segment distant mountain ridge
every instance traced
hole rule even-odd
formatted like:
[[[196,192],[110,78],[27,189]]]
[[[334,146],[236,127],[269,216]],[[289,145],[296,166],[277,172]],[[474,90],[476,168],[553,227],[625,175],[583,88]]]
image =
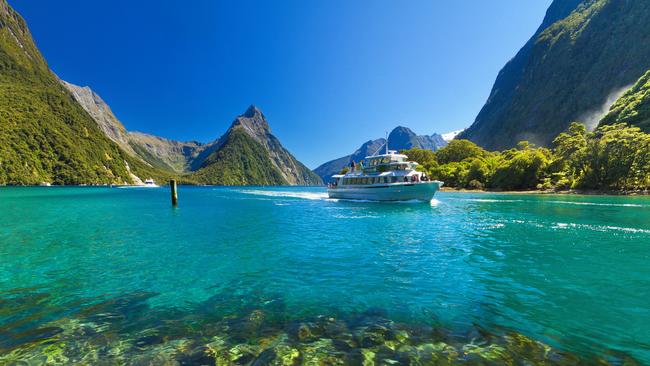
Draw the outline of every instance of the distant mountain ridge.
[[[95,120],[106,136],[118,144],[125,151],[152,167],[173,171],[180,174],[188,173],[191,179],[203,184],[246,185],[318,185],[323,183],[320,178],[291,155],[271,132],[269,124],[260,110],[254,106],[250,106],[245,113],[237,117],[224,135],[210,143],[191,142],[181,142],[139,132],[129,132],[114,115],[108,105],[90,87],[80,87],[61,80],[62,84],[71,92],[77,101]],[[238,150],[249,160],[244,161],[232,159]],[[237,172],[236,169],[258,170],[247,172]],[[244,147],[244,143],[255,145],[252,149]],[[219,162],[219,158],[229,160]],[[216,171],[224,168],[223,172]]]
[[[441,135],[435,133],[431,135],[418,135],[408,128],[402,126],[398,126],[392,130],[388,137],[388,145],[391,150],[404,150],[416,147],[435,151],[447,145],[447,143]],[[332,175],[336,174],[349,165],[353,161],[358,162],[373,154],[377,153],[380,149],[385,148],[386,138],[378,138],[380,139],[370,140],[362,144],[356,151],[349,155],[329,161],[313,170],[317,174],[325,181],[329,180]]]
[[[549,145],[555,136],[566,129],[573,120],[581,121],[594,128],[618,92],[637,81],[650,67],[650,3],[646,0],[553,0],[540,27],[511,61],[500,71],[487,101],[470,128],[461,133],[458,138],[468,139],[488,149],[497,150],[513,147],[521,140],[528,140],[539,145]]]

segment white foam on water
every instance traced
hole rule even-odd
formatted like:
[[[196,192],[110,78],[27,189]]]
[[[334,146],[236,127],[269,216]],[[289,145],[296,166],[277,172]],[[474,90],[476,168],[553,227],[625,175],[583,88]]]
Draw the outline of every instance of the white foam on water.
[[[646,229],[631,228],[603,225],[590,225],[586,224],[566,223],[557,223],[551,227],[554,229],[573,229],[573,228],[604,232],[609,231],[618,231],[630,233],[635,233],[650,234],[650,230]]]
[[[637,204],[626,204],[620,203],[622,204],[614,203],[606,203],[586,202],[564,201],[545,201],[546,203],[565,204],[576,205],[599,206],[623,207],[645,207],[649,205]]]
[[[338,219],[360,219],[373,218],[377,218],[380,216],[366,215],[347,215],[337,214],[333,216]]]
[[[515,202],[523,202],[523,200],[502,199],[501,199],[461,199],[464,201],[476,202],[493,203],[499,203],[504,202],[508,203]]]
[[[287,198],[296,198],[314,200],[327,200],[328,198],[327,193],[321,192],[308,192],[286,191],[277,191],[255,190],[238,190],[238,192],[246,194],[262,196],[270,197]]]

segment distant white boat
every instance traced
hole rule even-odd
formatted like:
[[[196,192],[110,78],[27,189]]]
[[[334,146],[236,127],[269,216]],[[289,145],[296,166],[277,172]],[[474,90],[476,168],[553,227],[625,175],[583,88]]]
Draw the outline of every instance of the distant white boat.
[[[41,186],[46,187],[50,187],[51,185],[51,183],[47,182],[42,182],[38,185]]]
[[[144,186],[142,187],[155,188],[159,187],[152,178],[151,178],[144,180]]]

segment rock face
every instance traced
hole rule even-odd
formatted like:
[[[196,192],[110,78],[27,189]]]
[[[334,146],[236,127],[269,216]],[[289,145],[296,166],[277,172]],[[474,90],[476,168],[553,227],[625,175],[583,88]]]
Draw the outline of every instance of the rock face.
[[[320,177],[294,158],[271,132],[267,120],[258,108],[251,106],[246,112],[236,118],[227,132],[210,146],[209,154],[202,154],[200,166],[193,176],[197,181],[209,184],[244,185],[319,185],[323,183]]]
[[[555,0],[551,5],[541,26],[513,59],[500,71],[489,98],[471,127],[459,135],[489,149],[503,149],[513,147],[521,140],[528,140],[539,145],[547,145],[574,120],[579,120],[593,128],[619,92],[638,80],[650,67],[650,2],[643,0]]]
[[[110,184],[133,183],[132,174],[140,176],[149,175],[158,177],[160,172],[148,168],[145,164],[126,153],[104,133],[90,115],[85,111],[51,71],[35,44],[24,20],[4,0],[0,0],[0,184],[38,184],[43,181],[58,184]]]
[[[75,99],[88,113],[97,123],[100,128],[108,138],[115,142],[124,150],[134,155],[136,154],[129,145],[127,131],[120,121],[116,118],[108,105],[92,90],[88,86],[82,87],[60,80],[61,84],[70,91]]]
[[[648,71],[627,91],[613,104],[609,112],[601,121],[601,125],[605,125],[617,123],[627,123],[639,127],[646,133],[650,133],[650,71]]]
[[[211,144],[205,144],[195,141],[181,142],[139,132],[128,132],[128,145],[135,151],[138,156],[151,165],[170,170],[179,173],[184,173],[192,170],[193,165],[203,151],[211,146]]]
[[[192,164],[202,151],[210,145],[197,142],[181,142],[139,132],[129,132],[115,116],[107,103],[88,86],[82,87],[60,80],[61,84],[69,90],[77,101],[95,121],[107,137],[116,143],[126,152],[153,167],[172,171],[176,173],[182,173],[190,170]]]
[[[406,127],[399,126],[392,130],[388,137],[390,150],[397,150],[410,149],[416,147],[435,151],[447,145],[447,142],[438,134],[434,134],[429,136],[423,135],[418,135]],[[385,149],[385,143],[386,139],[380,138],[374,140],[370,140],[361,145],[361,147],[351,154],[325,163],[316,168],[314,172],[320,176],[324,181],[328,181],[333,174],[337,174],[344,168],[350,165],[352,161],[358,162],[368,156],[375,154],[381,149]]]

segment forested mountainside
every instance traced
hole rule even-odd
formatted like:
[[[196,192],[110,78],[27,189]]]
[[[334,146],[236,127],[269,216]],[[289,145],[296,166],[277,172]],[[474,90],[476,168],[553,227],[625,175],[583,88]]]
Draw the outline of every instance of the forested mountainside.
[[[601,125],[609,125],[619,123],[626,123],[641,128],[645,133],[650,133],[650,71],[648,71],[627,91],[613,104],[609,112],[601,121]]]
[[[23,18],[9,6],[6,0],[0,0],[0,184],[38,184],[42,182],[61,184],[111,184],[134,183],[137,179],[133,174],[140,176],[149,175],[161,176],[162,172],[152,169],[124,152],[102,132],[98,125],[63,86],[49,68],[45,60],[37,48]]]
[[[459,139],[468,139],[490,150],[499,150],[515,146],[518,141],[525,140],[544,146],[549,146],[554,137],[567,128],[572,121],[578,120],[593,128],[607,111],[610,104],[645,73],[650,67],[650,2],[643,0],[555,0],[551,5],[540,28],[512,60],[500,71],[489,97],[472,126],[459,135]]]
[[[212,152],[203,159],[198,170],[190,176],[197,181],[208,184],[239,185],[317,185],[322,184],[321,178],[298,161],[284,148],[280,142],[271,132],[268,122],[260,110],[254,106],[250,106],[245,113],[236,118],[227,132],[214,143]]]
[[[235,121],[241,128],[231,128],[227,134],[210,143],[180,142],[148,134],[128,131],[101,97],[88,87],[80,87],[59,79],[50,69],[35,44],[24,20],[4,0],[0,0],[0,184],[39,184],[44,182],[56,184],[137,184],[150,177],[162,182],[174,176],[192,184],[193,170],[203,183],[218,184],[296,184],[313,185],[322,183],[319,177],[294,158],[271,132],[265,118],[257,108],[252,107]],[[234,156],[251,164],[235,164]],[[236,169],[252,169],[240,172]],[[244,177],[237,180],[230,177]]]
[[[200,168],[192,174],[192,178],[198,182],[206,184],[231,185],[287,185],[288,183],[277,168],[273,165],[268,151],[258,142],[253,139],[241,126],[233,126],[222,138],[222,143],[219,148],[207,157]]]
[[[406,127],[398,126],[392,130],[388,137],[388,142],[390,150],[403,150],[415,148],[425,149],[435,151],[447,145],[447,142],[443,139],[441,135],[435,133],[429,136],[425,135],[418,135]],[[358,162],[362,160],[367,156],[375,154],[384,146],[387,139],[383,138],[370,140],[361,145],[361,147],[351,154],[340,158],[329,161],[317,167],[314,171],[317,174],[325,181],[329,180],[333,174],[337,174],[344,168],[350,165],[352,161]]]

